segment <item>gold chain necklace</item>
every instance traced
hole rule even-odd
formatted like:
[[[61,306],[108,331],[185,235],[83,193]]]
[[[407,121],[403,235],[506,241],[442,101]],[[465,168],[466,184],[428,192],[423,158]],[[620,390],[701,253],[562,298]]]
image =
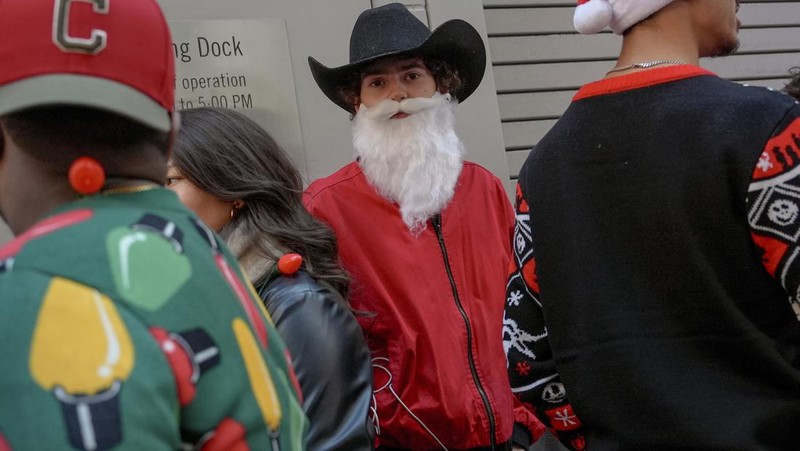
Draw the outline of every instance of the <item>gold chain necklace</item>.
[[[607,72],[607,74],[635,68],[648,68],[659,65],[668,64],[672,64],[681,65],[686,63],[675,60],[653,60],[653,61],[634,63],[626,66],[615,68]]]
[[[145,182],[132,184],[125,185],[125,184],[113,187],[102,189],[99,194],[108,194],[131,193],[141,192],[155,189],[162,186],[154,182],[149,181]]]

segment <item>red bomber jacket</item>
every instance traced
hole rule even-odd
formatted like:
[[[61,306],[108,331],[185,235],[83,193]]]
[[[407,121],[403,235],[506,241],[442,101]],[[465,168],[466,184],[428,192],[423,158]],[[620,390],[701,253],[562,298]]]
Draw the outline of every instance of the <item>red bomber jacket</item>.
[[[516,406],[509,384],[502,342],[503,310],[515,215],[500,181],[486,169],[466,161],[452,200],[441,214],[428,221],[427,227],[418,237],[411,234],[403,222],[397,204],[385,199],[369,184],[356,161],[329,176],[311,183],[303,198],[309,212],[332,227],[337,238],[342,262],[352,278],[350,304],[363,315],[358,318],[372,355],[376,411],[375,419],[378,444],[396,448],[433,449],[443,445],[451,449],[489,446],[511,440],[515,421],[527,427],[534,439],[545,429],[522,405]]]

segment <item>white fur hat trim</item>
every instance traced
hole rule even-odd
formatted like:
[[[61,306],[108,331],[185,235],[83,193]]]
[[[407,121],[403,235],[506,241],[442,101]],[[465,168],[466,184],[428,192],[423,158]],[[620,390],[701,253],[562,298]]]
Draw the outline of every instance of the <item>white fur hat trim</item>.
[[[674,0],[590,0],[578,5],[575,12],[573,21],[576,30],[582,34],[593,34],[603,30],[604,28],[609,27],[617,34],[621,34],[627,29],[658,11]]]
[[[601,31],[610,25],[613,15],[613,11],[607,0],[588,0],[590,1],[578,5],[574,13],[573,22],[575,29],[582,34],[594,34]]]

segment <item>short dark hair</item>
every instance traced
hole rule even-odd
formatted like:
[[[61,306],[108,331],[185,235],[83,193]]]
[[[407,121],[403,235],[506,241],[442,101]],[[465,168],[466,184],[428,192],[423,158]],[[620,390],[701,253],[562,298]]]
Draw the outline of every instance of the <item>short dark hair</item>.
[[[333,232],[309,213],[302,204],[303,182],[302,177],[285,152],[263,128],[243,114],[225,108],[198,108],[182,110],[182,124],[171,161],[174,168],[199,189],[221,200],[231,202],[240,199],[246,203],[220,233],[224,236],[230,229],[241,227],[248,239],[265,236],[276,249],[261,246],[259,240],[253,240],[264,257],[276,260],[282,256],[275,252],[287,251],[299,253],[304,258],[304,267],[314,278],[326,281],[346,298],[350,279],[338,263],[338,248]]]
[[[144,176],[140,172],[142,168],[157,169],[162,166],[165,172],[169,146],[169,133],[156,130],[117,114],[92,108],[57,105],[26,109],[0,117],[0,121],[14,143],[23,151],[56,173],[66,173],[71,163],[81,156],[91,156],[101,163],[109,176]]]
[[[435,78],[438,89],[450,92],[454,97],[458,97],[459,90],[463,87],[464,81],[462,77],[454,67],[442,60],[433,58],[423,57],[423,63]],[[365,70],[353,72],[347,82],[337,88],[338,95],[343,102],[352,106],[356,105],[360,100],[361,83],[364,77],[366,68]],[[404,59],[414,55],[401,55],[389,58]]]
[[[800,67],[794,67],[790,69],[790,78],[788,82],[784,85],[783,91],[798,100],[800,100]]]

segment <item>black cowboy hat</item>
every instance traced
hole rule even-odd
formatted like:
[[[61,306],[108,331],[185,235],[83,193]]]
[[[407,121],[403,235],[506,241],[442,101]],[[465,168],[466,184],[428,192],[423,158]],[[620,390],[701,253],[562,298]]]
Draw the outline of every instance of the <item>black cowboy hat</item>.
[[[410,55],[428,57],[446,62],[458,72],[462,79],[464,85],[451,95],[462,102],[476,90],[484,75],[486,60],[485,48],[481,36],[474,27],[465,21],[458,19],[449,20],[438,27],[432,32],[403,5],[399,3],[391,3],[384,6],[364,11],[359,16],[352,31],[350,43],[350,63],[336,68],[328,68],[312,57],[308,58],[311,71],[316,82],[329,99],[350,113],[354,113],[354,107],[345,103],[338,93],[338,88],[349,83],[353,74],[358,73],[379,58],[390,56]]]

